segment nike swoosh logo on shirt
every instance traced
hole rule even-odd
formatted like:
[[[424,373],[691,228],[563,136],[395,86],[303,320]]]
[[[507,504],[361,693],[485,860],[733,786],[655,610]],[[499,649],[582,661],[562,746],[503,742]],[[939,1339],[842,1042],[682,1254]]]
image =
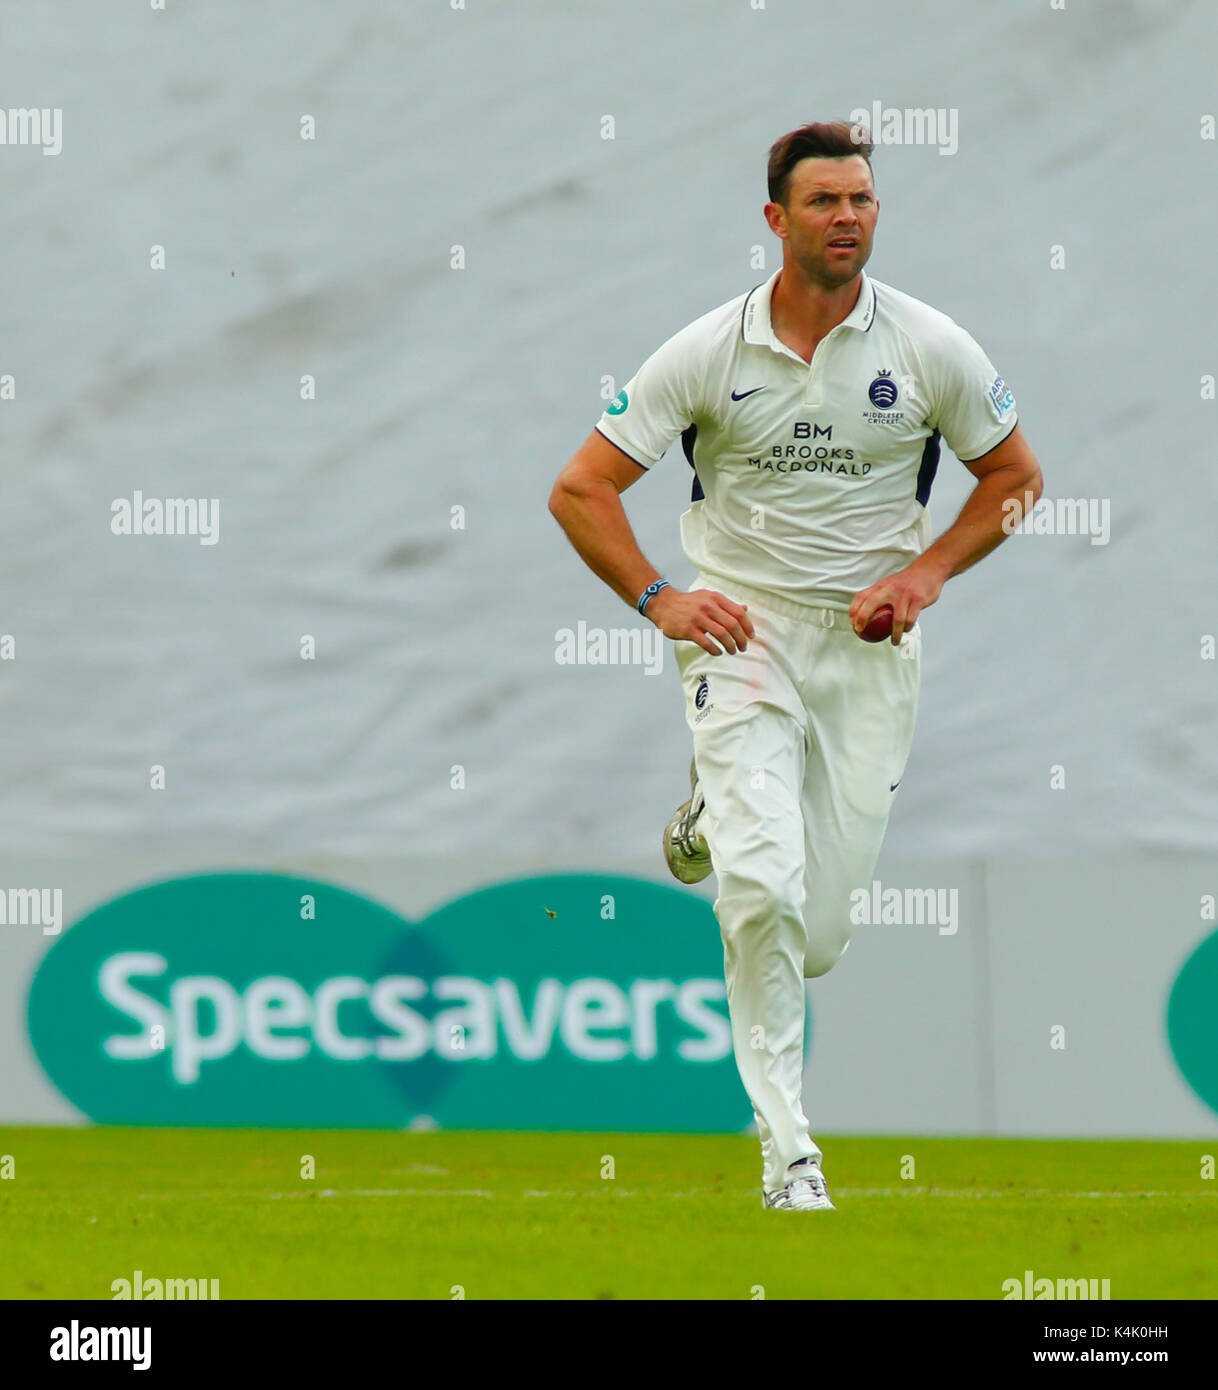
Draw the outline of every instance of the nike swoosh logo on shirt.
[[[899,782],[891,784],[890,791],[894,791],[898,788],[900,784],[900,780],[897,781]]]
[[[736,391],[732,391],[731,398],[734,401],[739,401],[751,395],[768,388],[765,386],[760,386],[738,394]]]

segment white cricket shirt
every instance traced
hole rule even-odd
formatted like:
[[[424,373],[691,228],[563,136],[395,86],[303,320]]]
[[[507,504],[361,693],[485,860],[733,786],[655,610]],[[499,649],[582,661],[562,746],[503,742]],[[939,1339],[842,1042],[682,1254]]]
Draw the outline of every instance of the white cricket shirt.
[[[932,539],[926,507],[943,439],[963,462],[981,457],[1014,431],[1015,399],[975,339],[943,313],[862,273],[860,295],[853,311],[818,344],[810,365],[773,335],[769,305],[778,270],[769,280],[687,325],[649,357],[601,416],[597,430],[642,467],[652,467],[679,435],[695,474],[690,505],[680,521],[683,546],[690,563],[709,576],[746,584],[814,605],[848,608],[856,592],[902,569],[922,552]]]

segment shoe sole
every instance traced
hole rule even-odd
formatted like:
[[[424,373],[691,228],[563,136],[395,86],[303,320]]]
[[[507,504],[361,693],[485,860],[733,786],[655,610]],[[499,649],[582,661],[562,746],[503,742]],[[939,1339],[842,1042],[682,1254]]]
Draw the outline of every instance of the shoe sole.
[[[830,1201],[815,1205],[794,1205],[790,1204],[776,1205],[771,1204],[763,1197],[762,1202],[763,1208],[768,1210],[805,1212],[818,1211],[835,1211],[837,1207]]]
[[[684,884],[694,884],[702,881],[714,870],[710,856],[692,858],[678,849],[674,842],[674,835],[692,804],[692,797],[676,811],[663,831],[662,842],[665,861],[672,875]]]
[[[676,848],[673,837],[691,806],[693,799],[692,794],[690,799],[681,805],[671,818],[663,833],[662,844],[665,861],[670,871],[677,880],[686,884],[695,884],[702,881],[714,871],[708,848],[706,855],[692,858]],[[689,772],[691,793],[696,793],[698,782],[695,758],[691,757]],[[704,837],[699,837],[705,843]]]
[[[775,1210],[814,1211],[836,1210],[826,1189],[823,1196],[809,1198],[807,1193],[800,1193],[798,1201],[775,1206],[769,1202],[768,1196],[777,1196],[781,1192],[790,1192],[790,1184],[787,1187],[773,1190],[769,1193],[763,1192],[762,1196],[763,1206]],[[814,1170],[823,1181],[823,1174],[819,1172],[818,1164]]]

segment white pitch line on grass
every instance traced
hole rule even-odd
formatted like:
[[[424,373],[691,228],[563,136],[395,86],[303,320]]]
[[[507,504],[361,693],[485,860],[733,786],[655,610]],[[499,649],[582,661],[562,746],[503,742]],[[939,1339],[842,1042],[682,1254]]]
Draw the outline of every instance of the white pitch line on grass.
[[[582,1197],[586,1199],[590,1196],[595,1197],[596,1193],[561,1192],[549,1191],[527,1190],[523,1195],[527,1197],[538,1197],[542,1198],[557,1197]],[[630,1197],[640,1195],[636,1190],[612,1189],[605,1188],[604,1191],[612,1191],[614,1197]],[[666,1195],[679,1197],[693,1194],[673,1193],[667,1193]]]
[[[318,1190],[265,1194],[272,1198],[281,1198],[361,1196],[365,1197],[400,1196],[412,1197],[423,1196],[476,1197],[490,1198],[496,1195],[493,1191],[475,1189],[450,1190],[445,1189],[316,1189]]]
[[[1013,1189],[845,1188],[834,1187],[834,1195],[844,1199],[890,1197],[975,1198],[1028,1198],[1128,1200],[1138,1198],[1170,1198],[1185,1199],[1218,1197],[1215,1191],[1174,1192],[1153,1190],[1128,1192],[1110,1191],[1058,1191],[1038,1189]],[[482,1189],[313,1189],[305,1187],[291,1192],[229,1192],[228,1196],[282,1199],[353,1197],[468,1197],[489,1198],[518,1195],[535,1198],[595,1199],[596,1191],[527,1190],[521,1194],[503,1193]],[[617,1189],[605,1187],[601,1190],[614,1199],[639,1196],[658,1198],[689,1198],[714,1196],[736,1198],[756,1195],[751,1191],[724,1192],[701,1188],[683,1192]],[[138,1195],[141,1200],[175,1200],[182,1194],[147,1193]],[[214,1199],[216,1192],[189,1194],[195,1199]]]
[[[1038,1197],[1061,1198],[1102,1198],[1123,1199],[1141,1197],[1176,1197],[1185,1198],[1218,1196],[1218,1192],[1120,1191],[1092,1191],[1088,1192],[1014,1188],[991,1190],[982,1189],[892,1188],[863,1188],[855,1189],[834,1187],[833,1194],[845,1197],[922,1196],[956,1198],[977,1197],[1004,1197],[1019,1198]]]

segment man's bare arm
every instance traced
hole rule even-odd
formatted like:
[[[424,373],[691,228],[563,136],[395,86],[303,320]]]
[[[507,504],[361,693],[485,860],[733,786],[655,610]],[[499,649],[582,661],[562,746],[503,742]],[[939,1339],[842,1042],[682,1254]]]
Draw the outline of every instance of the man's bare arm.
[[[936,601],[946,580],[966,570],[998,546],[1022,517],[1029,494],[1033,504],[1043,491],[1043,479],[1037,459],[1017,426],[1005,440],[980,458],[964,463],[978,481],[953,525],[904,570],[856,594],[849,613],[856,631],[863,628],[877,609],[889,603],[894,611],[892,642],[898,645],[905,630],[913,626],[920,612]]]
[[[639,549],[619,495],[647,471],[595,429],[561,472],[549,498],[549,508],[584,562],[632,608],[646,587],[661,577]],[[744,650],[754,630],[744,606],[710,590],[681,591],[670,585],[654,596],[646,606],[646,615],[670,639],[695,641],[712,655],[722,654],[715,640],[728,652]]]
[[[1043,492],[1043,478],[1037,459],[1017,425],[1005,440],[985,455],[963,465],[979,480],[955,521],[919,558],[922,563],[935,566],[942,572],[944,581],[966,570],[998,546],[1013,529],[1011,500],[1018,503],[1014,524],[1021,520],[1028,493],[1033,505]]]

